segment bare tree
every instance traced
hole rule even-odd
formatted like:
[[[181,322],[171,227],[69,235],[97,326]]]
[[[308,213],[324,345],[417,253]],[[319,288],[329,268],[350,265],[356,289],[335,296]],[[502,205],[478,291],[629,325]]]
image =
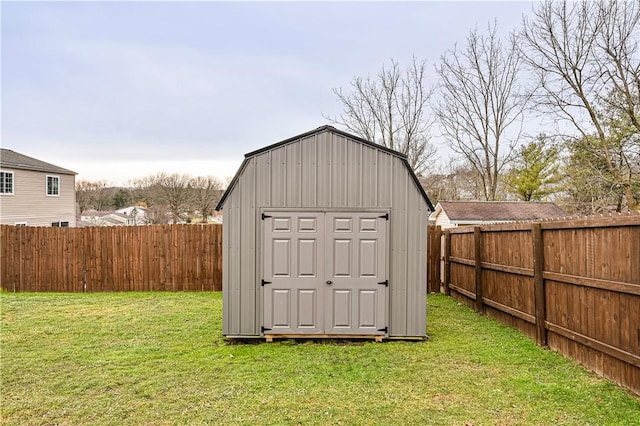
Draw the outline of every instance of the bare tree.
[[[112,183],[104,180],[101,180],[94,183],[95,184],[94,207],[99,211],[103,211],[107,210],[112,207],[112,200],[116,190]]]
[[[430,199],[434,204],[441,200],[476,200],[482,198],[484,191],[482,182],[474,168],[466,161],[452,161],[445,167],[440,167],[439,169],[419,177],[420,182]]]
[[[525,18],[519,38],[522,56],[528,67],[537,78],[537,85],[532,94],[533,103],[540,112],[552,116],[553,120],[567,123],[580,135],[567,138],[571,144],[579,141],[583,151],[591,151],[601,156],[608,178],[613,180],[612,186],[621,188],[626,202],[619,203],[620,209],[626,204],[627,208],[634,209],[637,205],[632,172],[635,137],[620,137],[617,123],[630,123],[638,132],[638,115],[640,111],[640,64],[638,56],[638,43],[640,12],[638,0],[630,2],[557,2],[546,0],[535,11],[531,19]]]
[[[563,201],[571,210],[579,213],[588,214],[616,211],[621,212],[628,202],[626,188],[619,184],[619,173],[624,173],[626,179],[630,180],[631,193],[634,198],[633,202],[640,203],[640,152],[633,153],[628,150],[628,138],[640,139],[640,133],[623,132],[615,132],[616,136],[610,139],[608,144],[604,149],[609,152],[604,154],[596,135],[582,139],[577,138],[567,143],[568,153],[565,169],[568,184],[565,189],[565,196]],[[610,158],[619,166],[613,174],[608,163]]]
[[[93,208],[100,212],[106,210],[111,206],[113,197],[116,190],[112,183],[104,180],[96,181],[89,181],[81,180],[76,183],[76,198],[80,215],[89,208]]]
[[[465,158],[477,173],[482,183],[484,200],[495,200],[497,196],[499,176],[510,160],[516,143],[522,131],[523,114],[525,103],[521,96],[518,80],[520,61],[514,39],[504,45],[497,34],[497,24],[488,25],[488,34],[480,34],[477,29],[471,32],[466,41],[466,45],[463,50],[448,50],[441,58],[440,64],[436,68],[440,78],[438,88],[440,97],[434,109],[444,135],[451,149]]]
[[[222,184],[217,178],[210,176],[205,177],[197,177],[191,180],[190,185],[192,192],[192,200],[195,210],[199,210],[203,222],[206,223],[208,216],[212,214],[214,208],[221,195]]]
[[[582,137],[588,137],[593,128],[604,139],[604,131],[598,118],[596,109],[598,93],[602,88],[602,81],[596,67],[594,47],[599,24],[593,22],[596,16],[594,3],[580,2],[574,3],[546,1],[539,6],[531,20],[525,17],[519,39],[521,43],[521,54],[526,64],[535,77],[537,85],[532,92],[533,106],[556,122],[559,118],[572,124],[580,133]]]
[[[222,189],[226,190],[230,185],[233,180],[233,176],[228,176],[222,179]]]
[[[78,180],[75,185],[76,196],[76,200],[78,211],[79,216],[93,205],[94,183],[86,180]]]
[[[350,82],[351,89],[345,92],[342,88],[332,90],[344,108],[342,113],[338,118],[324,117],[333,123],[363,138],[404,153],[416,174],[424,171],[429,160],[435,156],[436,151],[430,140],[430,122],[427,111],[432,91],[427,89],[425,79],[426,61],[419,61],[414,57],[406,70],[402,71],[398,63],[392,59],[389,66],[384,66],[375,78],[356,77]]]
[[[158,190],[159,183],[158,178],[161,174],[156,174],[134,179],[129,181],[128,185],[131,190],[133,201],[145,207],[150,207],[159,203],[158,196],[159,191]]]
[[[179,173],[167,174],[163,172],[156,176],[158,185],[157,188],[160,200],[167,206],[171,215],[174,224],[183,219],[187,211],[190,198],[190,187],[191,177],[187,174],[177,174]]]
[[[606,89],[596,94],[601,97],[601,102],[609,107],[616,113],[627,117],[636,130],[640,133],[640,1],[636,0],[628,1],[610,1],[595,2],[597,15],[592,26],[595,36],[595,65]]]
[[[146,211],[145,220],[146,224],[165,224],[169,223],[169,219],[170,213],[167,207],[163,205],[153,205],[145,209]]]

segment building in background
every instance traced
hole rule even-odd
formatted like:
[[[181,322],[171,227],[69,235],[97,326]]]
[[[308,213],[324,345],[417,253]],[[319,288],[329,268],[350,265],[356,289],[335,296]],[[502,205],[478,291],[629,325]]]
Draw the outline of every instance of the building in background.
[[[19,153],[8,149],[0,149],[0,224],[24,226],[39,226],[76,227],[76,217],[75,172]]]
[[[529,202],[517,201],[513,202],[493,201],[439,201],[429,219],[430,223],[441,226],[443,229],[461,226],[484,225],[486,224],[549,219],[568,216],[567,212],[553,203],[547,202]]]

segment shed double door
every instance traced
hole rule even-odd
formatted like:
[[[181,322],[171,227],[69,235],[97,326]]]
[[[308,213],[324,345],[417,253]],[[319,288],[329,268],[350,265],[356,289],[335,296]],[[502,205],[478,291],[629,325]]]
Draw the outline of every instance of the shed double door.
[[[352,335],[385,334],[387,311],[387,218],[380,213],[361,212],[265,212],[263,216],[263,330],[265,334],[335,334]]]

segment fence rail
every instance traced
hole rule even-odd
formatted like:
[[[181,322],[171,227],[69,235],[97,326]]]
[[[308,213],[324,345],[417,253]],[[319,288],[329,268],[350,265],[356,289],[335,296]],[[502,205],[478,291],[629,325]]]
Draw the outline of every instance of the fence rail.
[[[525,223],[459,228],[442,232],[437,227],[428,230],[429,273],[427,286],[429,291],[439,291],[441,264],[444,269],[444,291],[464,303],[508,325],[519,329],[542,345],[546,345],[578,361],[599,374],[640,394],[640,215],[607,218],[535,223]],[[0,224],[0,287],[6,291],[106,292],[111,291],[220,291],[222,287],[222,225],[162,225],[131,227],[55,228],[14,227]]]
[[[508,325],[519,329],[537,341],[581,363],[599,374],[640,394],[640,215],[533,223],[523,223],[451,229],[444,232],[445,246],[445,292],[475,309]]]
[[[99,292],[122,291],[220,291],[222,287],[222,225],[164,225],[121,227],[56,228],[34,227],[17,227],[0,225],[0,286],[4,291],[27,292]]]

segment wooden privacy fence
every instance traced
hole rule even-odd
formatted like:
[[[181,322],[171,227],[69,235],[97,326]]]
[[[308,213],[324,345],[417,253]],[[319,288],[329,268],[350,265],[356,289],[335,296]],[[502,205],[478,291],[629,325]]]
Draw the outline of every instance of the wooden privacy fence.
[[[445,231],[445,292],[493,318],[519,329],[542,345],[546,345],[579,362],[599,374],[640,394],[640,215],[614,217],[458,228]]]
[[[0,225],[1,240],[0,249],[0,286],[4,291],[27,292],[51,291],[64,292],[159,291],[220,291],[222,287],[222,225],[170,225],[70,228],[20,227]]]
[[[427,233],[427,292],[432,293],[439,293],[441,290],[441,250],[442,230],[440,226],[429,225]]]

